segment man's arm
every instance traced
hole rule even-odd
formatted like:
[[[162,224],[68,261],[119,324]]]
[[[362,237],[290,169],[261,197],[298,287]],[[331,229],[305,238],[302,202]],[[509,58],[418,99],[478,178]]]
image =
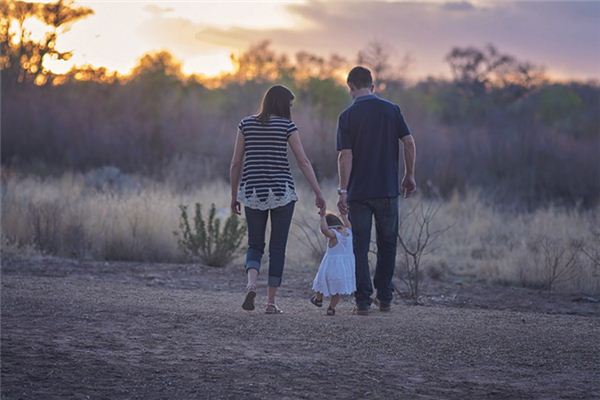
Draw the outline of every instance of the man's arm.
[[[349,228],[353,227],[352,226],[348,218],[348,215],[346,214],[341,214],[340,216],[343,223],[345,227]]]
[[[402,191],[405,198],[409,196],[416,191],[415,172],[416,146],[413,135],[407,135],[401,138],[403,146],[404,160],[405,172],[404,177],[402,181]]]
[[[339,151],[338,160],[339,188],[343,191],[347,190],[350,176],[352,168],[352,159],[353,157],[351,149],[344,149]],[[348,214],[347,193],[340,193],[338,204],[339,211],[343,214]]]

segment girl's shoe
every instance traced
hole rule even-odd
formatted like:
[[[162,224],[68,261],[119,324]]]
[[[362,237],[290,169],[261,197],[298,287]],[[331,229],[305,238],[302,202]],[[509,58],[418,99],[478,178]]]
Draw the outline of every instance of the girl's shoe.
[[[282,314],[283,312],[276,304],[268,303],[266,307],[265,313],[268,314]]]
[[[322,307],[323,301],[322,297],[320,300],[317,296],[318,295],[313,295],[310,300],[311,303],[317,307]]]
[[[328,316],[334,316],[335,314],[335,309],[330,307],[328,307],[326,314]]]
[[[242,308],[247,311],[251,311],[255,309],[255,305],[254,302],[256,295],[256,288],[255,286],[251,286],[247,288],[247,292],[245,298],[245,299],[242,305]]]

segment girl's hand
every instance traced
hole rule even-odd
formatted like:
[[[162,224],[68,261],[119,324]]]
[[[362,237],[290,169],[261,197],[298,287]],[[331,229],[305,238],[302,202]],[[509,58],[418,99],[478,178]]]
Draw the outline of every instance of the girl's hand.
[[[232,213],[237,215],[241,215],[241,206],[239,201],[238,201],[236,196],[232,196],[231,203],[231,209]]]
[[[319,208],[319,213],[320,217],[325,217],[326,213],[325,208],[321,208],[320,210]]]

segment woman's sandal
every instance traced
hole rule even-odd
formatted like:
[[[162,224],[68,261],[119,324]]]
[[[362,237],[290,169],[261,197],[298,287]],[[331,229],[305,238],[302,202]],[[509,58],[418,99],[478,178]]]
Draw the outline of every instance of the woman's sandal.
[[[334,316],[335,314],[335,309],[330,307],[328,307],[326,314],[328,316]]]
[[[317,296],[318,295],[313,295],[310,300],[311,303],[317,307],[322,307],[323,301],[322,297],[320,300]]]
[[[275,304],[267,304],[265,312],[267,314],[281,314],[284,312]]]
[[[247,311],[251,311],[255,309],[255,305],[254,302],[256,295],[256,288],[255,286],[251,286],[247,288],[247,292],[244,301],[242,305],[242,308]]]

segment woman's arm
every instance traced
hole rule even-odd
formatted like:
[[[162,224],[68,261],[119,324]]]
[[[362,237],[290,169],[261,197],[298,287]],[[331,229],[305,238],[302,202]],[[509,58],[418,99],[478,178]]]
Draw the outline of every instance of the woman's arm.
[[[244,153],[244,147],[245,147],[243,134],[238,131],[234,148],[234,150],[230,166],[231,199],[231,209],[234,214],[241,214],[241,207],[239,202],[237,199],[237,194],[239,186],[241,172]]]
[[[304,176],[315,193],[316,198],[315,202],[316,206],[322,210],[325,210],[325,201],[322,195],[322,193],[310,161],[307,157],[300,139],[299,133],[297,131],[291,135],[288,140],[291,149]]]

